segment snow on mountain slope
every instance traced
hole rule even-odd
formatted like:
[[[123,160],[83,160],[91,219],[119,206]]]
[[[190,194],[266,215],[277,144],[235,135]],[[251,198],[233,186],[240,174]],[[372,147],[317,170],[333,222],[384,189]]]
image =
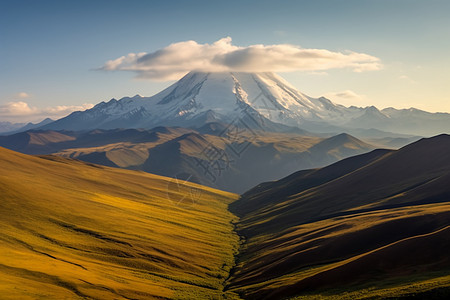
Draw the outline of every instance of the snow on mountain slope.
[[[291,86],[277,75],[270,73],[255,74],[247,73],[189,73],[178,82],[162,92],[152,97],[142,99],[146,110],[159,114],[159,112],[167,114],[172,118],[183,117],[189,120],[208,111],[212,111],[226,119],[235,119],[236,113],[245,109],[252,108],[266,118],[272,121],[287,125],[300,125],[302,119],[320,119],[320,112],[325,110],[322,102],[304,95]]]
[[[207,73],[191,72],[163,91],[151,97],[142,97],[137,95],[131,98],[127,97],[117,100],[113,99],[108,102],[103,102],[90,109],[83,112],[76,112],[70,115],[44,127],[44,129],[66,129],[75,130],[99,128],[109,128],[126,127],[130,128],[143,127],[147,128],[161,125],[168,126],[189,126],[202,125],[195,121],[212,114],[216,120],[229,122],[244,113],[256,115],[273,122],[289,126],[300,126],[305,120],[322,121],[331,118],[341,119],[346,113],[347,108],[335,104],[324,98],[316,99],[304,95],[280,77],[272,73],[253,74],[249,73]]]
[[[437,115],[416,110],[412,112],[392,109],[379,110],[373,106],[364,108],[356,107],[346,107],[332,102],[324,97],[312,98],[302,93],[282,78],[274,73],[212,73],[190,72],[178,81],[159,93],[151,97],[142,97],[138,95],[117,100],[113,99],[108,102],[101,102],[91,109],[81,112],[75,112],[68,116],[42,127],[42,129],[65,130],[77,130],[127,128],[151,128],[157,126],[201,127],[209,122],[218,122],[231,123],[238,118],[259,127],[268,130],[283,131],[293,127],[320,132],[341,132],[352,128],[377,129],[398,132],[419,134],[413,131],[421,130],[420,134],[427,134],[426,125],[410,121],[411,117],[422,120],[437,120],[433,125],[433,132],[441,130],[450,131],[450,114]]]

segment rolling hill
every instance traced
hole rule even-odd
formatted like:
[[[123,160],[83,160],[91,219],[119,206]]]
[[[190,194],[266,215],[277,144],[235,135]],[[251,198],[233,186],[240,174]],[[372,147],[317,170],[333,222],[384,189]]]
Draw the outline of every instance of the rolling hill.
[[[357,298],[413,296],[438,299],[450,295],[450,187],[450,135],[442,135],[427,139],[423,139],[397,150],[377,150],[343,160],[324,168],[300,171],[278,181],[261,184],[246,193],[237,201],[230,205],[230,210],[241,218],[237,226],[238,231],[246,241],[240,252],[237,266],[227,288],[247,299],[276,299],[300,296],[308,298],[323,297],[352,299]]]
[[[110,168],[55,156],[35,157],[0,148],[0,299],[204,299],[234,298],[232,293],[222,294],[224,282],[233,264],[239,241],[233,230],[234,217],[227,209],[228,204],[236,199],[237,195],[193,184],[141,172]]]
[[[53,155],[31,156],[0,148],[0,293],[4,299],[288,299],[330,298],[351,299],[402,297],[443,298],[450,294],[450,189],[450,135],[442,135],[427,139],[423,139],[397,150],[376,150],[342,160],[323,168],[302,170],[280,180],[260,184],[241,196],[217,190],[179,179],[168,178],[137,171],[107,167]],[[156,143],[146,154],[159,162],[168,153],[179,153],[167,165],[175,168],[183,163],[183,156],[199,157],[199,147],[212,142],[219,147],[224,142],[220,136],[193,131],[179,132],[173,128],[159,128],[152,131],[120,130],[108,135],[111,147],[126,144],[113,142],[127,137],[129,144]],[[273,154],[273,150],[304,149],[306,153],[312,148],[332,156],[366,144],[345,133],[326,139],[315,140],[312,146],[305,140],[291,140],[274,133],[252,143]],[[80,135],[68,132],[40,132],[36,136],[28,135],[33,145],[49,145],[72,142],[79,139],[93,148],[100,142],[103,131],[99,130]],[[103,158],[111,161],[115,154],[111,149]],[[120,153],[123,165],[133,160]]]
[[[373,150],[375,147],[346,134],[340,134],[329,138],[293,133],[278,133],[258,131],[236,127],[220,123],[209,123],[198,130],[175,127],[157,127],[151,130],[137,129],[96,130],[87,132],[53,131],[31,131],[0,137],[0,145],[13,150],[30,154],[54,154],[112,167],[117,167],[144,171],[155,174],[171,177],[184,178],[200,184],[233,192],[241,193],[263,181],[279,179],[297,170],[324,166],[344,158]]]

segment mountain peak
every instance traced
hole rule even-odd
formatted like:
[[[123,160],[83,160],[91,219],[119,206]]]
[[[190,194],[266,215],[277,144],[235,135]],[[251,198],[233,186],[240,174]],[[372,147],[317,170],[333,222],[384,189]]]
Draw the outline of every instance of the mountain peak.
[[[414,128],[421,129],[416,134],[421,134],[424,126],[404,124],[412,121],[410,115],[414,114],[415,119],[427,119],[434,118],[434,114],[417,111],[406,113],[400,111],[380,110],[373,106],[363,108],[353,107],[349,108],[336,104],[325,98],[313,98],[302,93],[281,77],[273,73],[219,72],[212,73],[192,71],[166,89],[151,97],[144,97],[137,95],[107,102],[101,102],[91,109],[81,112],[77,112],[42,127],[43,129],[70,130],[79,130],[125,128],[152,128],[158,126],[174,126],[199,128],[210,122],[229,124],[240,122],[242,126],[271,131],[279,131],[290,130],[294,127],[317,132],[328,132],[345,131],[349,128],[374,128],[386,131],[396,131],[396,128],[402,127],[402,133],[410,133]],[[439,129],[450,122],[449,115],[435,116],[440,118]],[[438,126],[429,122],[430,126]],[[392,120],[399,119],[400,123]]]
[[[315,151],[319,149],[322,151],[325,149],[335,149],[341,147],[348,147],[352,149],[360,148],[369,151],[375,148],[371,145],[366,143],[358,139],[353,136],[346,133],[342,133],[337,135],[330,137],[324,140],[313,146],[310,150]]]
[[[306,120],[320,120],[334,114],[337,108],[329,101],[320,100],[304,95],[279,76],[273,73],[218,72],[214,73],[198,72],[192,71],[178,81],[159,93],[151,97],[142,97],[138,95],[131,98],[127,97],[118,100],[112,99],[108,102],[102,102],[90,110],[61,119],[46,128],[51,129],[70,129],[74,130],[99,128],[106,129],[122,127],[134,128],[138,127],[149,128],[157,126],[167,126],[200,127],[211,121],[229,123],[244,116],[253,116],[257,124],[261,120],[267,120],[261,123],[279,123],[284,125],[298,127]]]

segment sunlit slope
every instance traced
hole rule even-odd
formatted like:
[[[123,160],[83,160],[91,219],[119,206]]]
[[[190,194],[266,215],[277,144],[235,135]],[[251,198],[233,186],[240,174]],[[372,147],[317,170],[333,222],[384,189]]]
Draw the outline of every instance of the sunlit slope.
[[[352,299],[370,297],[385,297],[420,294],[424,298],[450,294],[450,169],[450,136],[443,135],[419,141],[396,151],[379,150],[341,161],[322,169],[301,171],[279,181],[261,185],[243,195],[242,199],[232,204],[230,209],[242,216],[237,229],[247,240],[239,256],[239,262],[230,281],[229,289],[240,293],[247,299],[282,299],[301,295],[313,297],[320,295],[324,297]]]
[[[64,158],[26,156],[0,147],[0,294],[2,299],[90,299],[136,299],[169,298],[213,299],[220,297],[223,283],[233,262],[233,258],[238,242],[237,236],[232,232],[233,215],[227,211],[227,205],[238,196],[190,183],[178,185],[170,179],[141,172],[102,167]]]

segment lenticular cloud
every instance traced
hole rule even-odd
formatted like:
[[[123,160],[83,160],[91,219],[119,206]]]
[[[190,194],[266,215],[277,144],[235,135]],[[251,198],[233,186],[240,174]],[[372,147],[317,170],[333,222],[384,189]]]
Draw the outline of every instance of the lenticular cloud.
[[[302,71],[314,71],[341,68],[348,68],[356,72],[381,69],[379,58],[366,54],[349,51],[341,52],[335,52],[324,49],[306,49],[296,45],[287,44],[267,45],[260,44],[243,47],[233,45],[231,37],[225,37],[211,44],[200,44],[194,41],[187,41],[174,43],[166,47],[150,53],[132,53],[107,62],[99,69],[107,71],[113,71],[118,70],[135,72],[139,78],[146,78],[154,80],[173,80],[178,79],[189,71],[216,72],[279,72]]]

